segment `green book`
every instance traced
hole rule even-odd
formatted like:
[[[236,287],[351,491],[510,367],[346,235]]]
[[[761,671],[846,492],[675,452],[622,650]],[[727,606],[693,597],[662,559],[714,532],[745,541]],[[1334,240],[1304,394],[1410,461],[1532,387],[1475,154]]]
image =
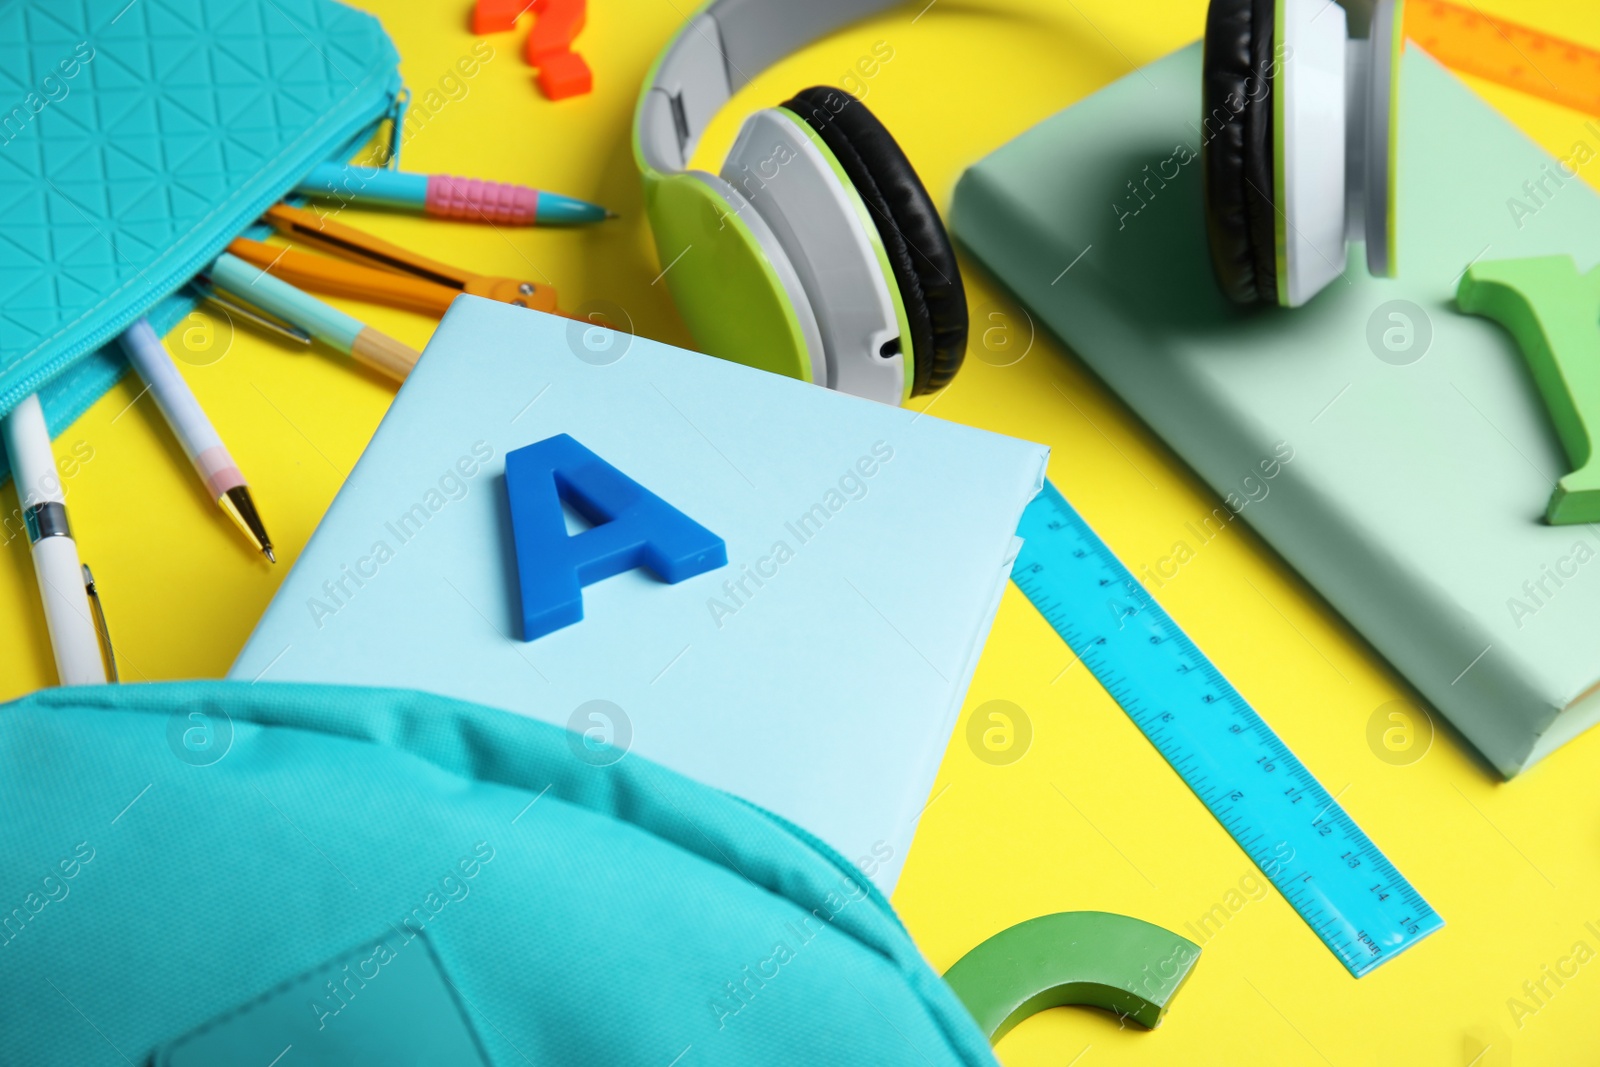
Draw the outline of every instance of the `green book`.
[[[1542,522],[1555,480],[1571,469],[1522,354],[1499,324],[1457,311],[1453,300],[1462,271],[1473,261],[1566,254],[1586,270],[1600,252],[1600,199],[1571,171],[1600,150],[1600,126],[1589,125],[1566,170],[1414,45],[1404,55],[1401,85],[1397,279],[1371,278],[1360,245],[1352,246],[1343,277],[1301,309],[1235,309],[1212,281],[1204,229],[1200,139],[1201,47],[1196,44],[1138,70],[1035,127],[967,170],[956,190],[951,221],[959,242],[1019,297],[1225,499],[1216,522],[1244,518],[1503,773],[1513,777],[1600,718],[1600,539],[1593,527]]]

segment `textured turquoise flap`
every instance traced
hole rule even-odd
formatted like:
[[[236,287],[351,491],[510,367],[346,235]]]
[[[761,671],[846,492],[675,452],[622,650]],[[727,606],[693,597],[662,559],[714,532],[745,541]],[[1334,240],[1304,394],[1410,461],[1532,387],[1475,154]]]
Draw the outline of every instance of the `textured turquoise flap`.
[[[0,708],[0,1004],[0,1064],[126,1067],[131,1063],[243,1065],[353,1063],[466,1067],[474,1043],[490,1065],[857,1064],[941,1067],[995,1063],[985,1039],[948,986],[929,967],[870,878],[874,856],[850,864],[775,816],[640,758],[516,714],[413,692],[275,683],[195,683],[54,688]],[[453,1033],[459,1053],[423,1055],[419,1044],[390,1056],[396,1011],[426,1016],[432,1041]]]
[[[399,90],[397,53],[376,19],[329,0],[0,0],[0,415],[39,390],[53,430],[64,427],[117,380],[124,368],[120,355],[97,350],[146,312],[162,327],[174,323],[187,307],[170,301],[155,309],[317,163],[353,149],[393,107]]]

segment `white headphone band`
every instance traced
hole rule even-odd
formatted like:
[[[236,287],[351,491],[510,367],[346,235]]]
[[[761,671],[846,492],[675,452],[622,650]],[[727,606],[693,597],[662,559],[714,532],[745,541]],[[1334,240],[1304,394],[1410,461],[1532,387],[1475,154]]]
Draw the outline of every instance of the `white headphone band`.
[[[710,120],[739,88],[773,63],[834,30],[893,6],[898,0],[714,0],[690,18],[659,58],[652,80],[644,90],[635,114],[635,135],[645,165],[658,172],[682,171]]]
[[[713,0],[690,17],[659,58],[653,78],[643,92],[635,114],[635,136],[645,165],[655,171],[672,172],[683,170],[708,122],[736,91],[771,64],[836,29],[893,7],[898,0]],[[1378,0],[1338,0],[1346,10],[1352,37],[1367,37]]]

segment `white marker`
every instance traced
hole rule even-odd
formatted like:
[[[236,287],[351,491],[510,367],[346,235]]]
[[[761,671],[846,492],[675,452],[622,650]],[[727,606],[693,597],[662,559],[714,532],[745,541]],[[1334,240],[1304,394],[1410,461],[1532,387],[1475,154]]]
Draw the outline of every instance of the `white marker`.
[[[92,614],[78,552],[69,527],[62,488],[42,411],[36,395],[29,395],[0,424],[32,549],[32,555],[61,685],[101,684],[108,681],[100,638]]]

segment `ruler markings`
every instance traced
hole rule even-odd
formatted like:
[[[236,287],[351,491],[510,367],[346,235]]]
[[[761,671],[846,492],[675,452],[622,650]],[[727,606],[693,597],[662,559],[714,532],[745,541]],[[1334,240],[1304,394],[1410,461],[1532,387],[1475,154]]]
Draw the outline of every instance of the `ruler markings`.
[[[1225,829],[1353,975],[1358,978],[1444,925],[1442,920],[1202,652],[1153,599],[1049,483],[1027,510],[1018,531],[1025,543],[1013,569],[1013,580]]]
[[[1404,9],[1405,34],[1450,68],[1591,114],[1600,114],[1600,52],[1506,19],[1486,15],[1474,7],[1437,0],[1409,0]]]

